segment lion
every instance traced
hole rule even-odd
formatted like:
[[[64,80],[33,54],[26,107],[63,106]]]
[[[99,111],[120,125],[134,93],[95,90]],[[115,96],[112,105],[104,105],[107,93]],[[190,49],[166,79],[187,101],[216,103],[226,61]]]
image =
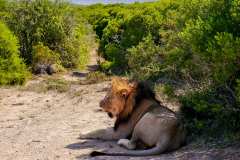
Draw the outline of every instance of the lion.
[[[99,132],[99,137],[90,137],[94,135],[92,135],[88,138],[98,138],[107,140],[118,140],[119,145],[128,149],[126,153],[107,153],[94,151],[89,155],[94,156],[148,156],[161,154],[161,153],[175,150],[181,147],[185,142],[186,136],[184,126],[179,115],[174,112],[166,107],[163,106],[160,101],[155,98],[155,94],[146,83],[142,82],[132,81],[118,77],[114,77],[111,83],[111,87],[107,93],[105,97],[100,103],[100,108],[107,113],[110,118],[116,118],[116,120],[111,135],[105,133],[105,131]],[[143,150],[136,150],[138,146],[137,144],[143,144],[148,148]]]

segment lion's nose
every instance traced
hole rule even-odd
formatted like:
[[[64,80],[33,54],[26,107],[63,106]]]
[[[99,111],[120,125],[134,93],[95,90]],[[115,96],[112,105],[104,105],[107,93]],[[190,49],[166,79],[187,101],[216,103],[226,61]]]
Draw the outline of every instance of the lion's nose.
[[[104,100],[101,100],[99,104],[102,109],[105,103]]]
[[[113,114],[109,112],[108,115],[110,118],[113,118]]]

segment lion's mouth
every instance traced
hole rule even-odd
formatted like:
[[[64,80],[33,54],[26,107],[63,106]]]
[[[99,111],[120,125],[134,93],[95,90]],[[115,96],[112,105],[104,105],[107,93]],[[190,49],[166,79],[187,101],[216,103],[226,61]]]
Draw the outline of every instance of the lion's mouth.
[[[109,112],[108,115],[110,118],[113,118],[113,114]]]

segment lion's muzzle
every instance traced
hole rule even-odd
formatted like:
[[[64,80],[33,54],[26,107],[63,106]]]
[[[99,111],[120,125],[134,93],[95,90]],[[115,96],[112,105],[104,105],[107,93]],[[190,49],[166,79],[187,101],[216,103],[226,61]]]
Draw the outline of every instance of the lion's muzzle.
[[[104,108],[105,104],[105,100],[103,100],[105,99],[101,100],[99,104],[100,108]]]

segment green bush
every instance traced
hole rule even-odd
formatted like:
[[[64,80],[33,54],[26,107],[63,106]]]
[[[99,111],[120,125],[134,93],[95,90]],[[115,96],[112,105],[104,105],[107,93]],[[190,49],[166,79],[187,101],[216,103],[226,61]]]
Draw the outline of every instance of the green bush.
[[[19,54],[18,47],[19,49],[18,41],[17,39],[4,23],[0,21],[0,31],[1,29],[0,36],[0,85],[8,85],[19,84],[23,84],[29,76],[29,74],[24,63],[23,62],[21,58],[19,58]]]
[[[160,72],[160,68],[159,62],[163,61],[162,56],[160,51],[160,47],[155,45],[154,41],[153,41],[151,36],[149,36],[147,37],[135,47],[128,49],[127,59],[128,61],[129,70],[133,77],[138,79],[147,80],[145,79],[150,79],[157,76]]]
[[[188,130],[189,136],[198,136],[202,135],[217,138],[222,137],[226,137],[231,136],[232,133],[237,133],[240,129],[240,108],[236,105],[235,101],[230,92],[230,91],[223,87],[221,88],[217,88],[210,90],[206,92],[200,92],[190,93],[180,98],[183,105],[182,111],[183,111],[186,124]]]
[[[88,56],[90,49],[91,45],[95,42],[94,38],[92,34],[91,28],[82,17],[81,13],[77,13],[74,8],[64,1],[60,1],[56,0],[52,1],[48,0],[39,0],[27,1],[23,0],[25,1],[12,2],[8,9],[11,14],[11,16],[6,20],[10,27],[19,38],[20,42],[20,51],[21,57],[23,57],[28,65],[35,65],[34,58],[35,50],[37,45],[42,44],[48,50],[46,54],[51,52],[51,54],[57,54],[55,55],[51,55],[56,57],[60,56],[59,60],[60,60],[61,65],[67,68],[71,67],[74,68],[83,68],[86,64],[88,60]]]
[[[161,26],[162,18],[160,13],[155,8],[150,5],[145,6],[145,4],[135,4],[133,5],[111,5],[107,6],[97,5],[91,6],[87,9],[87,13],[91,12],[88,16],[90,23],[92,23],[97,34],[100,39],[100,44],[99,49],[102,55],[105,59],[114,63],[114,67],[118,68],[117,70],[121,69],[126,71],[127,67],[126,55],[128,49],[136,45],[143,40],[144,37],[152,33],[154,41],[158,42],[159,36],[158,30]]]
[[[236,99],[239,106],[240,104],[240,79],[237,79],[236,82],[235,93],[236,91]]]
[[[94,37],[91,37],[90,33],[87,33],[86,28],[85,29],[83,25],[78,25],[74,30],[73,35],[65,40],[60,46],[61,47],[57,49],[60,54],[60,58],[63,66],[67,68],[76,68],[83,69],[88,62],[90,49],[94,47]]]
[[[51,50],[46,46],[45,47],[42,43],[38,43],[40,44],[33,46],[33,56],[32,69],[35,73],[38,69],[39,65],[43,65],[47,66],[51,65],[55,72],[61,72],[66,70],[62,67],[60,60],[60,55],[57,53]]]
[[[58,45],[62,43],[64,39],[68,36],[68,32],[73,28],[69,28],[68,25],[73,25],[68,23],[68,19],[72,18],[70,14],[65,14],[65,12],[69,11],[66,4],[59,2],[50,1],[46,0],[35,0],[33,1],[23,1],[12,3],[9,8],[11,15],[7,21],[10,27],[19,38],[20,42],[20,50],[21,56],[25,59],[27,64],[32,64],[33,56],[33,46],[38,45],[38,43],[43,43],[43,45],[48,47],[52,50],[55,50]]]
[[[4,19],[7,19],[5,18],[9,16],[9,12],[8,14],[6,7],[7,9],[8,1],[4,0],[0,0],[0,20],[2,20],[4,21]]]
[[[100,64],[100,69],[105,72],[109,72],[111,69],[112,67],[113,69],[114,63],[110,61],[105,61],[101,63]]]
[[[136,46],[140,42],[146,37],[150,34],[151,34],[154,41],[159,41],[159,29],[161,28],[162,18],[160,12],[158,11],[154,8],[150,7],[146,7],[143,11],[139,11],[134,14],[131,18],[127,19],[123,27],[124,27],[124,31],[122,34],[121,44],[123,47],[124,48],[131,48],[132,46]]]
[[[51,50],[46,46],[45,47],[42,43],[38,43],[40,44],[33,46],[33,65],[40,64],[48,64],[48,65],[53,64],[57,64],[61,63],[59,61],[59,54],[54,52]]]

